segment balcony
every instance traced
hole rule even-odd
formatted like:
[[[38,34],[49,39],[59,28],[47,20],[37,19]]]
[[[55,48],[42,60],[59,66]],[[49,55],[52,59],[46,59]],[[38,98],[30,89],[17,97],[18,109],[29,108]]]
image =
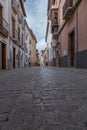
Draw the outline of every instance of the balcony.
[[[23,16],[19,10],[18,15],[18,20],[22,25],[23,21]]]
[[[54,35],[58,34],[58,11],[59,10],[56,9],[52,10],[51,15],[51,20],[52,28],[52,32]]]
[[[73,0],[66,0],[64,5],[63,8],[63,19],[66,20],[70,17],[72,13],[74,8],[72,7],[74,7],[73,4],[74,6]]]
[[[55,35],[59,34],[58,33],[58,26],[52,26],[52,33]]]
[[[11,5],[13,10],[15,14],[18,14],[18,5],[17,0],[12,0]]]
[[[18,41],[18,33],[13,27],[12,32],[12,37],[13,41],[17,43]]]
[[[56,39],[53,39],[52,43],[51,44],[52,47],[56,47],[56,41],[57,43]]]
[[[0,17],[0,33],[6,37],[7,39],[9,32],[9,24],[3,19],[5,18]]]
[[[52,26],[58,26],[58,19],[56,17],[53,21],[52,19]]]

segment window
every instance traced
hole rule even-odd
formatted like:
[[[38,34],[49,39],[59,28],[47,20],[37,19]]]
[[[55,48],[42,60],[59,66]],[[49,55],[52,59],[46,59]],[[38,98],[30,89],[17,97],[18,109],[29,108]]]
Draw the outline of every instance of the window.
[[[15,39],[15,21],[13,17],[12,20],[12,35]]]
[[[22,35],[22,46],[23,44],[23,33]]]
[[[18,28],[18,41],[20,41],[20,28]]]

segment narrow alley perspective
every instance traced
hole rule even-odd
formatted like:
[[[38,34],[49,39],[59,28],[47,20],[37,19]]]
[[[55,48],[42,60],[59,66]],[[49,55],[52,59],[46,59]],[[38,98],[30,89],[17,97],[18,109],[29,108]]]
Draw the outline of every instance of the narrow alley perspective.
[[[0,130],[87,130],[87,0],[0,0]]]

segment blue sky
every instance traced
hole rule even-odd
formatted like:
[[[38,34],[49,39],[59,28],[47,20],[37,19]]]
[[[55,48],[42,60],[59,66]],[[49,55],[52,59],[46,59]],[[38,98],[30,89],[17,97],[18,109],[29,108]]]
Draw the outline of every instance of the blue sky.
[[[27,19],[30,29],[31,27],[33,31],[37,38],[38,43],[37,44],[37,48],[40,50],[44,49],[46,47],[45,38],[46,31],[47,19],[47,1],[49,0],[26,0],[25,7],[26,7]]]

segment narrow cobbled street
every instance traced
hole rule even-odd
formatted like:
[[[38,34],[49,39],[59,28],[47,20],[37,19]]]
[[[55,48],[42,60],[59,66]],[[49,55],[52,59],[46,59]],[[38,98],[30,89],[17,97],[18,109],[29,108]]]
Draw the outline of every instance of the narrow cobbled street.
[[[20,69],[8,71],[0,72],[0,130],[87,130],[87,70],[68,69],[60,68],[60,69],[52,67],[32,67],[30,68]]]

